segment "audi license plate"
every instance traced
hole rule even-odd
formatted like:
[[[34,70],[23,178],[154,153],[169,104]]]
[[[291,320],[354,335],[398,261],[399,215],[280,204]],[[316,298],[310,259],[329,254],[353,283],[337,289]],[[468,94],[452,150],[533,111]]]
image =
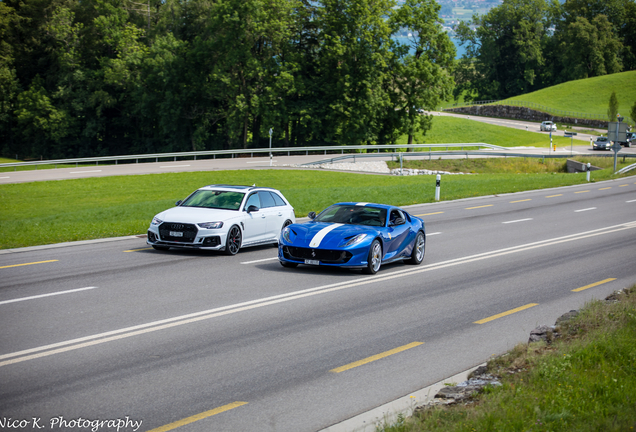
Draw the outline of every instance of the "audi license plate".
[[[183,232],[180,232],[170,231],[170,236],[173,237],[183,237]]]
[[[306,259],[305,262],[305,264],[314,265],[319,265],[320,263],[320,261],[318,260],[312,260]]]

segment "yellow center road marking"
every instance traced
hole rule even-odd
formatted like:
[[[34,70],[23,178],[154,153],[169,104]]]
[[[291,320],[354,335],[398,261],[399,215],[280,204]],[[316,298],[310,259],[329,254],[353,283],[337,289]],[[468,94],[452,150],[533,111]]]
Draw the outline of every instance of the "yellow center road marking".
[[[575,194],[584,193],[590,192],[590,190],[585,190],[583,191],[578,191],[574,192]]]
[[[617,187],[625,187],[629,185],[627,184],[622,184],[624,185],[620,185]]]
[[[562,194],[558,194],[554,195],[546,196],[546,198],[558,197],[564,195]]]
[[[129,252],[134,252],[148,250],[154,249],[151,247],[147,247],[145,248],[144,248],[128,250],[122,251],[126,253]]]
[[[531,199],[524,199],[522,200],[512,201],[509,203],[518,203],[522,202],[531,201]]]
[[[578,292],[603,284],[616,280],[616,278],[609,278],[604,280],[591,284],[575,289],[571,290],[573,292]]]
[[[607,190],[612,188],[610,187],[607,187],[603,188],[598,189],[600,190]]]
[[[180,427],[224,412],[247,404],[247,402],[242,402],[238,401],[207,411],[203,412],[163,426],[153,429],[152,429],[147,432],[164,432],[172,430]]]
[[[15,267],[25,266],[37,264],[49,263],[53,262],[57,262],[59,260],[46,260],[48,261],[43,261],[27,263],[10,265],[0,267],[0,269]]]
[[[474,323],[479,324],[483,324],[492,321],[496,319],[522,311],[538,305],[537,303],[532,303],[527,305],[516,308],[508,311],[474,322]]]
[[[330,372],[338,373],[346,371],[354,368],[389,356],[415,347],[424,344],[421,342],[415,342],[372,356],[366,358],[331,370]]]
[[[424,214],[414,215],[418,217],[431,215],[435,215],[444,213],[442,210],[441,212],[437,212]]]
[[[477,209],[481,208],[490,207],[494,205],[482,205],[484,206],[480,206],[467,208],[465,209]]]

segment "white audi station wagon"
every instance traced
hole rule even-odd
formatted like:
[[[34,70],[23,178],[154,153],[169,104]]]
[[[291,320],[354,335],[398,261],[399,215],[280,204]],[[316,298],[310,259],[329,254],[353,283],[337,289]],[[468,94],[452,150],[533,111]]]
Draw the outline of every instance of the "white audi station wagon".
[[[147,233],[147,243],[157,250],[167,250],[172,247],[194,249],[221,250],[230,255],[236,254],[240,248],[268,244],[277,244],[282,229],[295,221],[294,209],[280,191],[271,188],[251,186],[221,185],[209,185],[195,191],[183,200],[177,201],[176,207],[164,211],[154,216]]]

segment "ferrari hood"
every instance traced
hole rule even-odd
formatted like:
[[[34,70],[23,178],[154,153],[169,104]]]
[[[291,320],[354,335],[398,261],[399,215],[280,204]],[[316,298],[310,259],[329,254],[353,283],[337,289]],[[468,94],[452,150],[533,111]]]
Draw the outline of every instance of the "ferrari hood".
[[[208,222],[225,221],[239,216],[240,212],[229,210],[191,207],[182,207],[178,206],[164,211],[155,216],[165,222],[197,223]]]
[[[372,227],[359,225],[332,223],[311,222],[303,224],[293,224],[290,228],[295,234],[294,244],[301,247],[320,248],[334,248],[339,246],[345,238],[347,239],[362,233],[367,233],[375,236],[378,231]]]

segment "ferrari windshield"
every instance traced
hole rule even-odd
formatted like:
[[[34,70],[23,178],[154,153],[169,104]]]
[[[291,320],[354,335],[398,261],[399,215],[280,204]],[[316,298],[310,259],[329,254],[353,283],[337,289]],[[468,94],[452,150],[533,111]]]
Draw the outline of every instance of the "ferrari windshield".
[[[228,191],[202,190],[197,190],[184,201],[180,206],[191,207],[196,207],[216,209],[238,210],[240,206],[245,194],[240,192]]]
[[[355,205],[333,205],[321,212],[314,220],[318,222],[336,223],[375,226],[384,226],[387,212],[386,209]]]

